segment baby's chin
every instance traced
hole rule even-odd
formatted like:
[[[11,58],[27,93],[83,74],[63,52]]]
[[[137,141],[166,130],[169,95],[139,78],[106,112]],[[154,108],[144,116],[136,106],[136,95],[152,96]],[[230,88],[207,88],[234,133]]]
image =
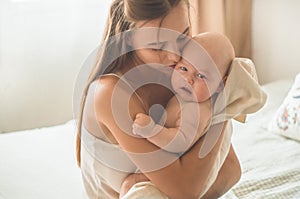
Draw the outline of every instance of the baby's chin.
[[[184,95],[180,93],[177,93],[175,94],[177,98],[178,97],[183,101],[187,102],[191,102],[200,103],[205,101],[211,98],[209,97],[203,97],[205,96],[197,97],[198,96],[191,94],[193,95]]]
[[[180,100],[187,102],[194,102],[199,103],[199,101],[196,96],[192,95],[183,95],[179,93],[174,94],[181,99]]]

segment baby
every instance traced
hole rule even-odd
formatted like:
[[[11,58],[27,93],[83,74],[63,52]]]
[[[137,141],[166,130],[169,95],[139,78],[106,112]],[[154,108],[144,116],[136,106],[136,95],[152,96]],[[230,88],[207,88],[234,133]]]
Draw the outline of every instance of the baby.
[[[222,38],[221,41],[209,40],[210,34],[202,34],[194,37],[184,48],[182,56],[184,57],[175,67],[172,75],[171,82],[175,95],[171,98],[166,107],[164,126],[155,123],[151,117],[142,113],[137,114],[133,126],[133,133],[145,138],[152,143],[161,148],[170,152],[182,154],[192,146],[208,129],[210,125],[212,116],[212,107],[216,98],[218,93],[223,89],[231,63],[234,58],[234,53],[232,45],[227,38]],[[196,63],[195,67],[188,61],[185,58],[192,60]]]
[[[133,134],[141,136],[162,149],[170,152],[182,154],[186,151],[207,131],[210,126],[212,118],[212,108],[215,100],[219,92],[223,89],[231,63],[235,56],[233,48],[229,40],[221,35],[218,41],[215,36],[211,37],[211,33],[206,33],[195,36],[184,48],[181,61],[175,66],[172,76],[171,82],[175,95],[169,101],[166,107],[164,126],[155,123],[151,117],[142,113],[136,115],[133,125]],[[126,178],[122,185],[120,193],[120,198],[127,192],[134,183],[149,180],[142,174],[134,174]],[[194,60],[197,66],[195,67],[187,60]]]

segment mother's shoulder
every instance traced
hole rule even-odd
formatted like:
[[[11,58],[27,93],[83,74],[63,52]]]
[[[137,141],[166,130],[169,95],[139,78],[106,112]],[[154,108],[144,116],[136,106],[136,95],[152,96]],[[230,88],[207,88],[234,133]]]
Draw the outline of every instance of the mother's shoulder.
[[[127,93],[130,94],[132,93],[132,88],[124,81],[117,75],[113,74],[106,74],[108,75],[103,75],[93,82],[93,83],[95,87],[94,93],[95,91],[95,97],[100,99],[104,97],[106,98],[109,97],[111,98],[114,92],[118,92],[122,91],[123,94]]]
[[[102,84],[107,86],[114,85],[120,80],[120,77],[118,75],[112,74],[104,74],[106,75],[102,75],[96,80],[98,84]]]
[[[114,75],[104,75],[93,81],[93,82],[90,87],[89,92],[91,92],[93,96],[94,100],[94,105],[95,113],[99,122],[105,122],[108,117],[112,111],[112,103],[116,101],[115,99],[119,98],[120,99],[124,98],[124,96],[128,96],[128,92],[119,92],[121,87],[121,91],[126,90],[124,85],[118,76]],[[122,94],[122,97],[118,96]]]
[[[118,81],[122,79],[117,75],[113,74],[106,74],[101,76],[92,83],[93,84],[97,86],[99,89],[99,85],[101,89],[111,89],[115,88],[116,85],[124,85],[124,82],[122,81]]]

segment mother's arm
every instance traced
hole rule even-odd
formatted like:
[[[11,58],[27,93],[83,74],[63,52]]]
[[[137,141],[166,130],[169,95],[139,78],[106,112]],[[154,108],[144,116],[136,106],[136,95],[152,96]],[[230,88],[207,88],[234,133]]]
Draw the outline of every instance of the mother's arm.
[[[213,199],[221,197],[224,194],[234,186],[239,180],[241,176],[241,170],[239,162],[235,153],[232,146],[231,146],[228,154],[218,174],[218,176],[216,180],[202,198],[203,199]]]
[[[170,198],[175,199],[190,198],[188,199],[209,198],[217,198],[225,193],[235,184],[236,184],[240,177],[240,165],[234,152],[231,148],[229,154],[221,153],[221,149],[223,142],[225,130],[225,126],[224,125],[222,133],[213,149],[208,154],[208,155],[201,159],[198,158],[198,154],[202,145],[204,140],[203,138],[196,142],[192,149],[179,159],[170,165],[160,170],[149,173],[146,173],[147,177],[163,192],[167,194]],[[223,165],[221,166],[223,157],[221,155],[227,155]],[[211,130],[218,129],[220,128],[215,126]]]
[[[224,158],[220,156],[220,150],[223,140],[225,129],[222,125],[215,125],[210,130],[222,129],[222,133],[213,149],[202,159],[198,159],[198,154],[203,142],[203,139],[198,140],[193,147],[185,154],[181,157],[176,159],[172,162],[164,167],[151,171],[145,171],[145,165],[153,163],[152,157],[161,160],[159,157],[148,156],[139,160],[138,155],[131,155],[134,154],[150,154],[154,151],[160,150],[159,148],[143,138],[138,138],[130,135],[132,130],[131,128],[133,119],[137,113],[145,112],[136,96],[131,96],[130,89],[126,88],[126,85],[121,84],[117,87],[123,88],[117,92],[122,93],[122,95],[116,97],[114,88],[118,81],[118,78],[110,78],[112,77],[99,80],[99,87],[95,92],[95,107],[97,120],[108,128],[123,149],[128,152],[129,155],[136,164],[155,185],[163,192],[171,198],[187,198],[192,199],[204,195],[217,178],[220,166],[220,159]],[[116,116],[113,109],[119,111],[117,114],[119,118],[123,118],[123,120],[117,122],[114,116]],[[123,108],[127,106],[130,116],[128,114]],[[128,102],[124,99],[131,98]],[[168,152],[164,152],[164,158]],[[173,154],[167,154],[172,158]],[[111,104],[113,100],[115,103]]]

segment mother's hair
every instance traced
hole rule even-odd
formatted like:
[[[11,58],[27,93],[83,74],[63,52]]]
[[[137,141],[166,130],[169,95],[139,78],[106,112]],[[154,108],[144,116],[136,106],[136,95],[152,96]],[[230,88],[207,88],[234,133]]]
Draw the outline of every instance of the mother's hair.
[[[189,0],[113,0],[112,5],[111,3],[108,19],[107,17],[106,27],[103,35],[101,44],[104,44],[104,51],[99,50],[95,64],[91,73],[89,77],[86,85],[83,91],[82,96],[78,118],[77,130],[76,145],[76,154],[78,166],[80,166],[81,134],[83,111],[86,98],[89,87],[89,85],[103,74],[112,73],[127,63],[133,58],[133,53],[132,51],[120,56],[106,67],[104,67],[105,58],[113,53],[113,51],[125,48],[127,44],[122,40],[118,41],[113,45],[105,46],[106,43],[113,37],[125,31],[131,30],[136,27],[136,22],[141,21],[147,21],[155,19],[161,19],[161,23],[166,15],[176,6],[182,1],[186,3],[189,9]]]

